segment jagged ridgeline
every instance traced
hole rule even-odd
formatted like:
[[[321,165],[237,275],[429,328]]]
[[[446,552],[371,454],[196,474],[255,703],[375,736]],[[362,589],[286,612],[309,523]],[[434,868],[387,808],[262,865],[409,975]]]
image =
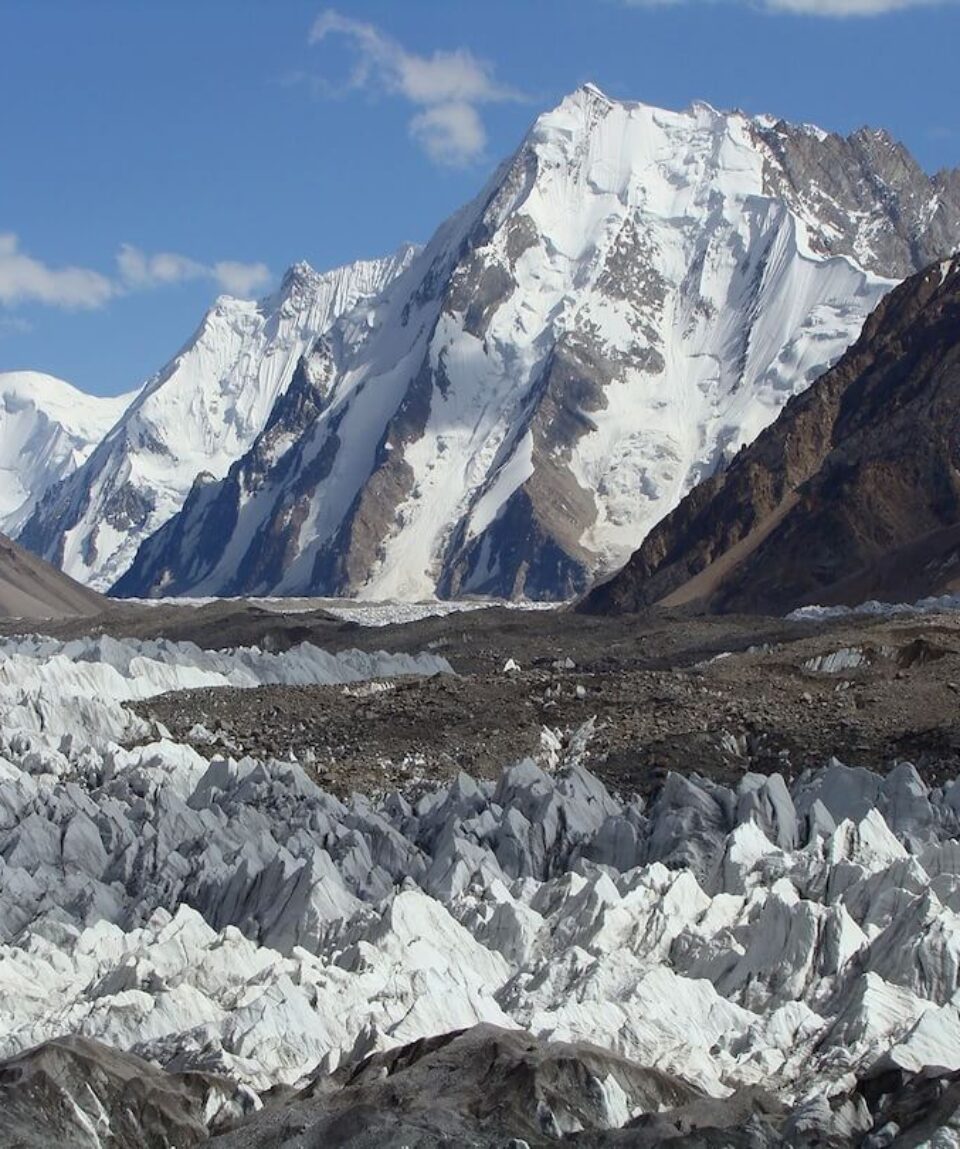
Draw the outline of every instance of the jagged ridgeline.
[[[478,593],[557,599],[581,592],[596,576],[620,567],[647,533],[700,480],[749,442],[854,341],[866,317],[894,283],[960,245],[960,177],[952,172],[929,178],[903,148],[882,132],[862,130],[847,138],[698,104],[680,114],[612,100],[588,85],[539,118],[519,148],[473,201],[441,226],[425,248],[372,264],[362,276],[343,268],[337,281],[356,285],[331,293],[329,277],[317,277],[260,305],[221,304],[195,340],[87,464],[46,498],[23,532],[23,541],[82,577],[124,595],[278,593],[410,598]],[[169,429],[170,411],[214,438],[185,451]],[[310,292],[323,290],[335,301],[315,309]],[[182,398],[168,407],[164,397],[175,380]]]

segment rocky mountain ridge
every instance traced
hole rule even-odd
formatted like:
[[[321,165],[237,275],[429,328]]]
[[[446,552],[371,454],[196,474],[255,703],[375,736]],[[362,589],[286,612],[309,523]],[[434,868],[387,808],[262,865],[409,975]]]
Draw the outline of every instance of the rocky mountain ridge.
[[[355,263],[320,275],[304,262],[289,269],[277,291],[259,302],[221,297],[204,317],[197,331],[169,364],[148,381],[77,472],[47,491],[18,535],[23,544],[80,580],[104,590],[129,566],[140,542],[177,512],[197,479],[219,479],[264,428],[274,406],[289,385],[302,354],[339,314],[376,295],[411,260],[415,249],[406,246],[390,258]]]

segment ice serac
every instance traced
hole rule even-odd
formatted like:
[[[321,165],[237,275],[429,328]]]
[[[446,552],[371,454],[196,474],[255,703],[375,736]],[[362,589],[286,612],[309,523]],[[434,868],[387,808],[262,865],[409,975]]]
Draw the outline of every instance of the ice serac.
[[[887,137],[863,131],[848,139],[699,105],[679,113],[614,101],[586,85],[542,117],[476,200],[444,224],[412,265],[363,316],[345,316],[311,348],[300,366],[297,409],[290,405],[221,484],[197,488],[180,517],[150,540],[116,590],[121,594],[277,592],[411,598],[479,593],[552,599],[580,592],[595,574],[621,566],[641,538],[693,485],[748,442],[845,350],[882,294],[936,250],[960,243],[960,198],[948,177],[930,179]]]
[[[100,397],[84,393],[60,379],[40,372],[18,371],[0,373],[0,531],[14,536],[32,512],[37,502],[48,489],[82,465],[135,397],[134,393],[113,397]]]
[[[696,603],[714,610],[785,612],[812,602],[857,604],[867,600],[906,601],[953,591],[960,576],[960,482],[955,464],[960,380],[960,257],[939,261],[903,283],[880,303],[856,343],[836,366],[785,408],[777,420],[723,472],[706,480],[650,533],[622,572],[590,594],[583,609],[604,612],[629,612],[651,603]]]
[[[387,259],[357,262],[321,275],[304,263],[290,268],[276,293],[257,302],[221,297],[206,315],[196,333],[172,361],[150,380],[121,417],[101,429],[99,444],[81,468],[47,492],[18,535],[23,544],[78,579],[100,589],[109,587],[130,564],[140,543],[179,510],[199,475],[214,480],[223,476],[233,461],[244,454],[266,423],[278,398],[286,391],[302,353],[340,314],[379,292],[411,260],[414,249],[406,247]]]

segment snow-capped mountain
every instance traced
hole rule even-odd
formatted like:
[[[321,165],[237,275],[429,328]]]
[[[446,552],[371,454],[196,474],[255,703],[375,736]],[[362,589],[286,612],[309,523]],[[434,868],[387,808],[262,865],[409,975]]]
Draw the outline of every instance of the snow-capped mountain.
[[[32,512],[36,503],[46,490],[81,466],[135,397],[135,393],[112,397],[98,397],[82,392],[60,379],[37,371],[0,372],[0,532],[15,534]]]
[[[178,511],[199,474],[219,479],[260,433],[278,397],[283,394],[303,353],[338,315],[353,308],[360,300],[377,295],[410,261],[416,250],[406,246],[386,259],[362,261],[320,275],[304,263],[290,268],[277,292],[257,303],[222,296],[204,318],[197,332],[176,357],[147,384],[108,434],[105,426],[97,437],[102,440],[85,465],[45,497],[19,535],[23,544],[56,564],[71,575],[98,588],[107,588],[130,564],[140,543]]]
[[[694,484],[752,439],[853,342],[867,314],[894,282],[960,243],[960,178],[952,172],[931,179],[885,133],[863,130],[847,138],[698,104],[680,113],[611,100],[588,85],[545,114],[476,200],[454,216],[377,300],[338,319],[311,348],[252,446],[220,482],[196,483],[181,513],[145,543],[117,593],[314,593],[407,598],[472,592],[559,599],[582,589],[596,573],[618,566]],[[70,532],[63,558],[77,570]]]

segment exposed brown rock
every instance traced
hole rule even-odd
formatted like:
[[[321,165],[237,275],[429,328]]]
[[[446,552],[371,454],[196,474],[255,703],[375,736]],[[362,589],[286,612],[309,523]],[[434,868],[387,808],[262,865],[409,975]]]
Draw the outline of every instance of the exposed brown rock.
[[[30,619],[89,617],[102,613],[109,605],[108,600],[78,583],[0,534],[0,616]]]

